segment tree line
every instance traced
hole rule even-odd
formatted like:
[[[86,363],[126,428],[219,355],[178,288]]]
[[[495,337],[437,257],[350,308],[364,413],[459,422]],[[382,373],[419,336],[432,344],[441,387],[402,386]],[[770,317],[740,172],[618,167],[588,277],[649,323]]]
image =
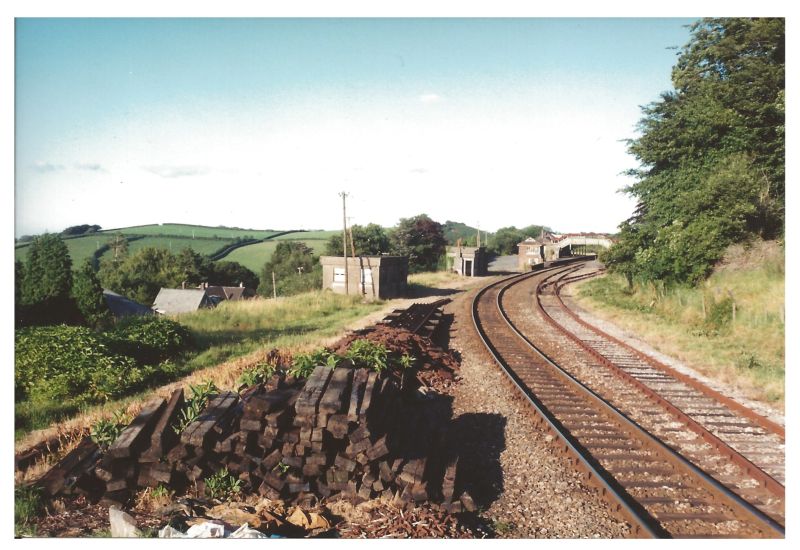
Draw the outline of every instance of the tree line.
[[[784,235],[785,209],[785,20],[778,18],[706,18],[691,25],[691,40],[681,49],[672,73],[673,89],[643,108],[643,116],[638,125],[639,137],[628,140],[628,149],[641,165],[628,172],[636,181],[623,190],[637,200],[634,215],[620,225],[619,242],[603,257],[611,270],[623,274],[628,280],[659,281],[669,284],[698,283],[708,276],[728,245],[754,238],[782,239]]]

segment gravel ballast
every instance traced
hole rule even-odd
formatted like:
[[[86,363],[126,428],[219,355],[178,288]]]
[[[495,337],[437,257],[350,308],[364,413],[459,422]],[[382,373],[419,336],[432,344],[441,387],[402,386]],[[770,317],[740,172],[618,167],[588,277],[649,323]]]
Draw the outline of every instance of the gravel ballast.
[[[454,297],[454,301],[445,307],[445,313],[454,315],[449,335],[449,346],[461,355],[460,380],[453,393],[454,428],[459,431],[463,469],[471,493],[486,518],[492,520],[496,535],[505,538],[615,538],[629,536],[629,525],[615,518],[597,490],[584,482],[579,474],[551,444],[552,438],[534,424],[534,415],[529,404],[516,395],[481,343],[472,324],[470,305],[476,289]]]

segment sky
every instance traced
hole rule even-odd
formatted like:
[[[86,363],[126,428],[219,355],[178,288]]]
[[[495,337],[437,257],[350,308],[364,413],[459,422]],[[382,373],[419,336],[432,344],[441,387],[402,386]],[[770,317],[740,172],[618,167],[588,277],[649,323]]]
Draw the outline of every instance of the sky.
[[[638,165],[623,141],[635,136],[641,107],[671,88],[670,72],[679,48],[689,40],[688,18],[294,19],[65,19],[17,18],[15,25],[15,235],[36,234],[85,223],[107,228],[173,222],[265,229],[337,229],[342,223],[340,191],[346,191],[349,223],[394,226],[400,218],[426,213],[437,221],[457,220],[490,231],[507,226],[546,225],[558,231],[612,231],[633,212],[634,202],[619,190],[632,181],[621,173]]]

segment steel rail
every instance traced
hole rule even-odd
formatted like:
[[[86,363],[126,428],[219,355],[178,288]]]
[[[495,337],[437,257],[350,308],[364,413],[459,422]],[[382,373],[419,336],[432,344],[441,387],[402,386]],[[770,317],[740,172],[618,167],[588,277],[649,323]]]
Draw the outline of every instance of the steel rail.
[[[731,491],[650,433],[561,368],[517,330],[502,307],[501,298],[509,288],[530,277],[554,269],[548,269],[528,274],[514,276],[488,285],[477,294],[472,305],[473,323],[479,336],[500,368],[546,422],[549,429],[557,434],[565,449],[578,458],[577,462],[604,490],[604,494],[618,506],[631,521],[635,529],[651,536],[669,536],[660,523],[620,486],[612,474],[599,465],[587,450],[569,434],[560,428],[561,424],[532,393],[524,388],[516,374],[501,357],[489,338],[481,322],[478,307],[481,300],[490,289],[502,286],[498,293],[495,305],[510,329],[535,353],[575,388],[595,402],[622,426],[662,452],[697,478],[701,485],[719,500],[726,502],[732,510],[738,510],[752,521],[778,536],[784,536],[783,527],[771,518]],[[573,272],[580,268],[569,268],[555,274],[562,275]]]
[[[564,450],[572,454],[576,461],[586,473],[588,481],[592,481],[600,487],[603,496],[617,507],[617,511],[631,524],[634,532],[651,538],[663,538],[669,535],[657,523],[654,518],[641,507],[632,502],[630,496],[613,483],[609,483],[607,472],[598,470],[593,463],[594,461],[585,449],[576,447],[571,438],[566,435],[559,422],[543,409],[540,402],[522,386],[518,378],[498,354],[481,325],[478,312],[478,303],[488,290],[509,281],[526,279],[549,270],[545,269],[520,275],[515,275],[486,286],[477,293],[472,304],[472,315],[473,325],[479,337],[496,363],[514,386],[518,389],[532,407],[537,415],[545,422],[548,429],[560,440]]]
[[[755,479],[770,492],[781,498],[785,498],[785,487],[779,482],[705,427],[657,392],[627,372],[558,323],[542,306],[537,288],[537,304],[549,323],[606,367],[642,392],[650,399],[666,409],[705,441]],[[587,323],[581,319],[565,305],[559,293],[562,286],[580,279],[576,277],[560,286],[557,280],[554,285],[554,294],[562,309],[581,325],[605,338],[609,339],[626,350],[631,351],[645,363],[661,368],[661,364],[599,329]],[[686,384],[708,397],[714,397],[718,393],[702,385],[698,380],[693,384]],[[686,382],[686,374],[678,378],[676,370],[664,368],[680,382]],[[752,414],[744,416],[752,420],[753,415],[763,418],[740,404],[735,410],[739,412],[742,408]],[[726,397],[725,405],[733,401]],[[710,390],[704,393],[703,388]]]

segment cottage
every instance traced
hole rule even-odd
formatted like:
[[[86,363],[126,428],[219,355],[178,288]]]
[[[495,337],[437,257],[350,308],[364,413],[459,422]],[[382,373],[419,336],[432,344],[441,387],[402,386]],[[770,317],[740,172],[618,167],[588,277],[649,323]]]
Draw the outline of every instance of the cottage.
[[[449,268],[460,275],[469,277],[482,276],[486,276],[488,269],[488,259],[485,247],[452,246],[447,248],[448,264]]]
[[[205,289],[177,289],[161,288],[153,304],[152,308],[155,312],[168,315],[184,313],[196,311],[202,308],[213,308],[216,304],[207,293]]]
[[[407,290],[408,258],[404,256],[383,256],[364,256],[352,257],[345,259],[338,256],[321,256],[320,261],[323,268],[323,289],[329,289],[338,293],[348,293],[354,295],[362,295],[368,299],[384,299],[404,296]],[[345,285],[347,279],[347,292]]]
[[[117,321],[125,317],[132,316],[154,315],[154,311],[144,305],[129,299],[121,295],[107,289],[103,289],[103,297],[108,308]]]
[[[227,300],[230,301],[238,301],[254,297],[256,294],[255,290],[247,288],[242,285],[238,286],[229,286],[209,285],[208,283],[204,283],[197,288],[205,290],[208,296],[212,298],[216,303]]]
[[[560,248],[558,242],[558,238],[552,234],[543,232],[539,238],[528,237],[518,245],[518,266],[521,271],[529,270],[540,264],[558,259],[560,255]]]

